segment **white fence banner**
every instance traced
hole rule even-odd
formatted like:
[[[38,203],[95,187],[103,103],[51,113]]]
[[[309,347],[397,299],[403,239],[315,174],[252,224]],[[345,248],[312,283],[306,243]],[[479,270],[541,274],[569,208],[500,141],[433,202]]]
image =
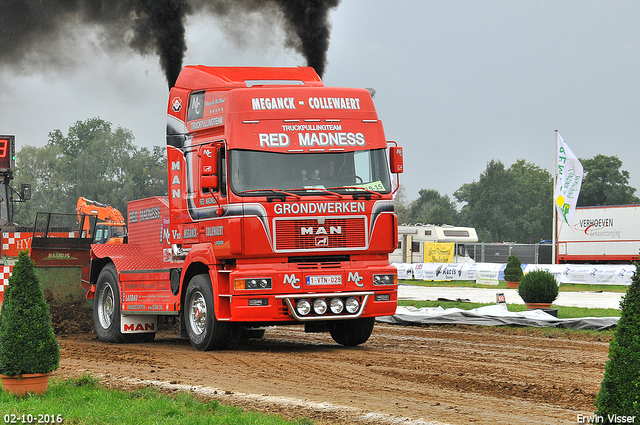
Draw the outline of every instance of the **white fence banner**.
[[[631,279],[635,271],[635,266],[631,265],[616,265],[600,264],[596,265],[584,264],[564,264],[560,265],[528,265],[525,269],[525,273],[531,270],[540,269],[547,270],[554,274],[559,283],[587,284],[608,285],[631,285]]]
[[[562,277],[567,267],[566,265],[539,264],[526,264],[524,268],[524,274],[534,270],[544,270],[548,271],[553,274],[557,281],[558,285],[562,283],[578,283],[576,282],[570,282],[565,279],[564,282]],[[579,283],[584,283],[583,281]]]
[[[419,280],[423,280],[424,278],[424,263],[416,263],[412,265],[414,266],[413,271],[414,279]]]
[[[477,263],[424,263],[420,265],[416,264],[416,268],[420,267],[422,274],[422,280],[431,281],[453,281],[457,280],[472,281],[476,281],[476,275]],[[418,275],[416,274],[416,279],[418,279]]]
[[[396,267],[398,274],[398,279],[408,280],[413,279],[413,268],[414,264],[402,263],[392,263],[392,265]]]
[[[477,273],[478,263],[462,263],[459,276],[459,280],[472,281],[477,281]]]
[[[423,266],[423,271],[422,280],[435,281],[439,281],[446,280],[441,276],[440,276],[442,268],[444,264],[438,263],[425,263],[421,265]]]
[[[504,269],[507,265],[500,263],[392,263],[398,269],[398,279],[412,279],[432,281],[449,281],[453,280],[474,281],[479,284],[490,285],[497,285],[504,277]],[[603,285],[631,285],[631,279],[636,269],[634,265],[612,265],[566,264],[553,265],[549,264],[523,264],[525,274],[531,271],[540,269],[549,271],[555,276],[559,284],[565,283]]]
[[[489,285],[499,285],[499,276],[501,271],[507,264],[489,263],[478,263],[478,266],[476,270],[476,283],[480,284]]]

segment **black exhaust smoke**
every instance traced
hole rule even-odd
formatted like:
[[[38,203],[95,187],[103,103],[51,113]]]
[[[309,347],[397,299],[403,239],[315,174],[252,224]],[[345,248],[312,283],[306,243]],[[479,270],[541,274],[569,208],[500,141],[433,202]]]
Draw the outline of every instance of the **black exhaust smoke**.
[[[326,53],[329,47],[330,31],[328,20],[329,9],[336,7],[341,0],[278,0],[286,17],[291,29],[297,36],[301,44],[298,49],[306,59],[308,65],[314,68],[321,78],[323,76],[326,63]]]
[[[339,4],[339,0],[107,0],[0,0],[0,67],[19,67],[36,56],[47,57],[45,66],[56,65],[55,55],[44,55],[50,45],[62,40],[69,28],[85,25],[99,26],[102,31],[104,45],[110,48],[126,46],[141,54],[157,54],[169,87],[173,86],[182,67],[182,62],[187,48],[185,38],[185,23],[188,15],[205,13],[214,16],[231,15],[236,12],[250,12],[259,11],[266,14],[280,14],[285,20],[284,26],[287,31],[287,45],[296,49],[316,71],[321,77],[324,72],[330,36],[329,12]]]

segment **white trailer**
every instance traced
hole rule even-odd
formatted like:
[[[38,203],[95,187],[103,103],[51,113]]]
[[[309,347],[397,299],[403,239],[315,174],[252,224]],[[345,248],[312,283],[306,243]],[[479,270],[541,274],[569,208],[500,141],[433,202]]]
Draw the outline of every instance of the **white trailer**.
[[[628,263],[639,260],[640,242],[640,206],[632,205],[622,206],[588,207],[579,207],[575,209],[573,229],[565,223],[560,223],[558,228],[557,263]]]
[[[388,256],[391,263],[423,263],[425,256],[425,242],[454,243],[455,245],[454,262],[459,263],[473,261],[469,256],[465,247],[466,243],[476,243],[478,239],[475,228],[446,225],[439,226],[427,224],[425,225],[402,225],[398,226],[398,245],[395,251]]]

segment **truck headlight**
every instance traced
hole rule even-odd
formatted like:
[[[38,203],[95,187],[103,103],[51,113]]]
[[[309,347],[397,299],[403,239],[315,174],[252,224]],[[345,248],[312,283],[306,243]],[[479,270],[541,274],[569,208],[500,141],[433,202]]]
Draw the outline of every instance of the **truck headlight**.
[[[348,313],[352,314],[356,313],[359,309],[360,308],[360,304],[358,300],[353,297],[351,297],[346,300],[345,307]]]
[[[305,316],[309,314],[311,310],[311,303],[306,299],[302,299],[298,300],[295,307],[297,312],[300,316]]]
[[[330,310],[331,310],[333,314],[340,314],[344,309],[344,302],[339,298],[333,298],[330,302]]]
[[[377,274],[373,276],[373,284],[376,285],[388,285],[397,284],[397,275],[393,274]]]
[[[248,279],[234,279],[234,285],[235,289],[242,290],[246,289],[249,290],[272,289],[272,278],[250,278]]]
[[[328,307],[327,303],[324,299],[320,298],[319,298],[315,300],[313,304],[313,308],[314,312],[318,315],[322,315],[323,314],[327,311]]]

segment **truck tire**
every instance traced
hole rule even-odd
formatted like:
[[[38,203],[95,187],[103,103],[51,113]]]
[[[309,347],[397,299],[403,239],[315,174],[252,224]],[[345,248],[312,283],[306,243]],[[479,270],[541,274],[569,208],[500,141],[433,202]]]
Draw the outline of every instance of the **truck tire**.
[[[336,343],[345,346],[356,346],[365,343],[369,338],[372,333],[376,318],[372,317],[348,320],[330,321],[327,324],[330,334]]]
[[[103,268],[98,276],[94,301],[94,324],[99,341],[107,342],[125,342],[124,336],[121,332],[120,297],[117,279],[117,272],[114,265],[110,263]]]
[[[190,281],[186,290],[183,317],[189,339],[195,348],[202,351],[217,350],[225,349],[232,341],[234,334],[234,326],[230,323],[217,321],[214,311],[213,293],[211,280],[208,274],[201,274],[193,277]]]

